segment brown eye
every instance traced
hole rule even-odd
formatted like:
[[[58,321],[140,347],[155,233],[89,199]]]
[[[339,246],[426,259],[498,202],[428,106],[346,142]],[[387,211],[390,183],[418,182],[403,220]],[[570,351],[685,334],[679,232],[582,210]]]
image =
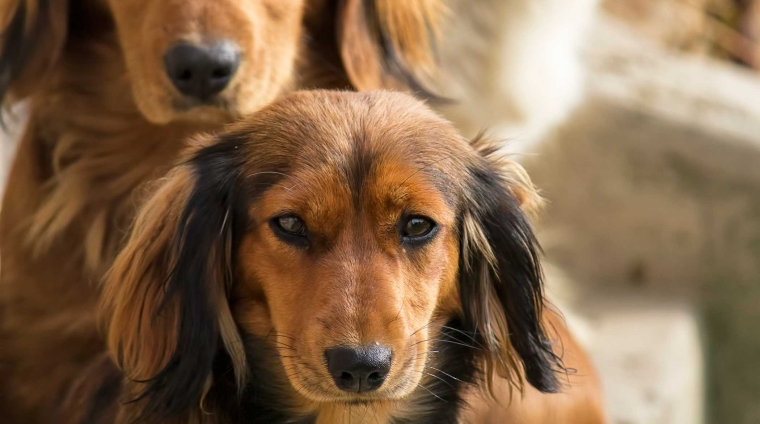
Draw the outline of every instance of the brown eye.
[[[301,236],[305,235],[306,227],[303,221],[299,218],[295,216],[283,216],[275,219],[277,227],[282,231],[290,235],[296,235]]]
[[[274,234],[282,241],[295,247],[305,249],[310,246],[309,233],[306,224],[300,217],[293,215],[283,215],[269,219],[269,225]]]
[[[408,218],[402,230],[402,237],[408,241],[422,241],[427,239],[432,235],[433,231],[436,227],[433,221],[424,217],[414,216]]]

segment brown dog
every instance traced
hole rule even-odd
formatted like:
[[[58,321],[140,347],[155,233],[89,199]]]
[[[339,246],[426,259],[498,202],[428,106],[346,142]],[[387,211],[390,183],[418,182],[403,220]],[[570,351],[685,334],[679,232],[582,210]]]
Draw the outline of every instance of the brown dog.
[[[329,423],[348,422],[407,423],[603,423],[595,371],[554,313],[545,311],[538,246],[526,217],[541,201],[520,165],[496,158],[486,142],[466,143],[447,122],[407,95],[386,93],[304,92],[288,96],[217,136],[201,137],[180,166],[171,171],[139,213],[133,231],[107,279],[104,295],[110,351],[126,375],[118,407],[115,398],[93,398],[87,407],[109,409],[118,423],[145,422],[264,423]],[[490,390],[498,400],[490,405],[485,394]],[[466,411],[466,399],[474,409]]]
[[[165,174],[176,158],[184,137],[199,130],[214,130],[236,117],[252,112],[296,87],[340,87],[362,89],[385,87],[420,89],[431,64],[429,31],[433,27],[439,1],[341,0],[7,0],[0,5],[0,96],[8,102],[28,98],[31,115],[11,172],[0,218],[0,252],[3,258],[0,279],[0,389],[8,398],[0,407],[5,415],[17,408],[18,418],[1,417],[3,422],[65,422],[63,405],[78,404],[71,391],[89,386],[85,376],[108,369],[108,360],[98,363],[94,358],[105,350],[94,317],[102,273],[109,267],[140,202],[140,184]]]

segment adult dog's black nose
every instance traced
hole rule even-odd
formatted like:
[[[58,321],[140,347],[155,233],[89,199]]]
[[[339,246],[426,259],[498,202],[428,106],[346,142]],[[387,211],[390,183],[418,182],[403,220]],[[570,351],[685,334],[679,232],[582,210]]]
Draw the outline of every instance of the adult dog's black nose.
[[[376,390],[383,384],[391,368],[392,352],[390,348],[379,345],[361,347],[336,347],[325,350],[325,354],[328,370],[336,384],[338,388],[347,392],[367,392]]]
[[[220,92],[227,86],[239,66],[240,58],[237,46],[228,40],[211,44],[194,45],[188,44],[179,44],[170,49],[164,57],[166,71],[174,86],[183,94],[203,101]]]

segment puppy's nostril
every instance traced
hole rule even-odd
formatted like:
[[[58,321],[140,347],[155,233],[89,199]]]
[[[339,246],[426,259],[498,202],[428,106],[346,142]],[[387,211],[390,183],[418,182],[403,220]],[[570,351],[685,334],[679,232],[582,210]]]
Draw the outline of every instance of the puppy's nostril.
[[[230,76],[231,74],[231,69],[227,68],[221,68],[219,69],[215,69],[212,74],[213,79],[214,78],[225,78]]]
[[[183,70],[177,77],[177,78],[184,81],[191,80],[193,76],[192,72],[189,70]]]
[[[338,388],[348,392],[366,392],[373,391],[382,386],[390,370],[392,358],[392,352],[390,348],[378,344],[366,347],[336,347],[325,350],[325,356],[328,370]]]

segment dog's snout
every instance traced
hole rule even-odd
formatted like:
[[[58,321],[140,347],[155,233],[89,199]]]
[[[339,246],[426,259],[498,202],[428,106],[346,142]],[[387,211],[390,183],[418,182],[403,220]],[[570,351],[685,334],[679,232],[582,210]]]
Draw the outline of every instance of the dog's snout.
[[[229,41],[223,41],[212,44],[195,45],[187,44],[179,44],[170,49],[164,56],[165,68],[170,80],[180,93],[203,101],[220,92],[227,86],[237,70],[240,62],[240,56],[238,48],[235,44]]]
[[[367,392],[376,390],[383,384],[390,370],[392,358],[392,350],[387,346],[377,345],[362,347],[336,347],[325,350],[325,356],[328,370],[338,388],[347,392]]]

